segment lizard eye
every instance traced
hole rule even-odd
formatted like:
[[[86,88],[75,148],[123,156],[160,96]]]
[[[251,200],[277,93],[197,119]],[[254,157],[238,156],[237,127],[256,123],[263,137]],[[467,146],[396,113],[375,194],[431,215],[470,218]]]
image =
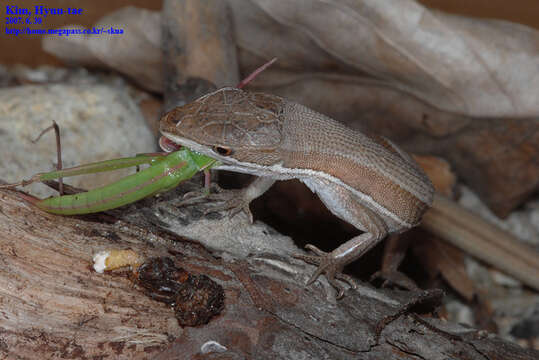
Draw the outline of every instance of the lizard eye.
[[[233,152],[231,148],[220,146],[214,146],[213,149],[214,152],[222,156],[228,156],[232,154]]]

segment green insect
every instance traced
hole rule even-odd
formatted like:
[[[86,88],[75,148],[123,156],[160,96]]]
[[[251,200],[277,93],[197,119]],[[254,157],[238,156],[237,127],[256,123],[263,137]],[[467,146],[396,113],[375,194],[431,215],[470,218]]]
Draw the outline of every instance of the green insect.
[[[175,188],[180,183],[192,177],[199,171],[208,169],[218,164],[216,160],[185,148],[166,154],[153,154],[103,161],[51,172],[36,174],[29,180],[20,183],[1,186],[27,185],[34,182],[50,180],[79,175],[108,171],[146,164],[151,165],[147,168],[108,185],[85,192],[72,195],[57,196],[41,200],[33,198],[28,198],[36,206],[48,212],[57,214],[70,215],[94,213],[119,207],[136,201],[149,196]]]

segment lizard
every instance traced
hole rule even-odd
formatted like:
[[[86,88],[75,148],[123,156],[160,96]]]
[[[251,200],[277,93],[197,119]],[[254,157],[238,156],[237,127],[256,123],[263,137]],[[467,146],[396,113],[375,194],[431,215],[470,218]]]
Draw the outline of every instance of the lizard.
[[[276,180],[298,179],[312,190],[332,213],[364,232],[327,253],[310,244],[305,247],[315,254],[293,256],[319,266],[306,284],[312,284],[322,273],[338,293],[337,298],[343,297],[344,289],[337,279],[356,287],[352,278],[342,273],[344,266],[358,259],[388,235],[401,233],[419,224],[423,215],[433,202],[434,188],[428,177],[411,157],[388,139],[380,136],[367,136],[307,107],[274,95],[245,91],[237,88],[225,87],[205,95],[191,103],[172,109],[161,118],[160,130],[165,139],[217,159],[222,163],[213,168],[251,174],[259,177],[249,185],[228,198],[222,208],[246,212],[252,222],[249,203],[269,189]]]

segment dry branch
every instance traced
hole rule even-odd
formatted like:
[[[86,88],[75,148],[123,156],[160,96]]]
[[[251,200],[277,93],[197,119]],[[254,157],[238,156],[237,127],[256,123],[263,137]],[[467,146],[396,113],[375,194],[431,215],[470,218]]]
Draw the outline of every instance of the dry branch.
[[[265,240],[283,241],[283,237],[261,224],[248,225],[242,219],[232,220],[218,214],[203,217],[199,208],[183,209],[180,217],[161,216],[174,207],[164,201],[147,208],[148,201],[122,210],[122,214],[138,222],[147,222],[144,228],[108,215],[65,217],[47,214],[32,207],[17,192],[1,191],[0,196],[0,301],[2,305],[0,316],[0,352],[7,357],[44,358],[149,358],[189,358],[212,346],[202,346],[212,339],[227,348],[223,356],[239,356],[245,358],[292,358],[302,356],[340,358],[348,357],[402,359],[411,353],[431,359],[454,358],[510,358],[503,355],[511,352],[511,358],[531,359],[538,354],[495,339],[478,336],[478,332],[434,319],[423,320],[413,315],[402,314],[384,328],[377,345],[375,328],[385,316],[396,314],[419,294],[375,289],[361,285],[358,293],[350,290],[344,300],[335,302],[331,288],[324,280],[306,288],[302,285],[312,269],[286,256],[264,252],[244,257],[228,252],[216,259],[199,245],[165,233],[152,224],[158,222],[169,230],[176,226],[168,221],[174,218],[189,232],[203,224],[207,230],[205,237],[217,232],[224,238],[235,236],[244,248],[241,237],[258,235]],[[190,272],[205,274],[224,287],[226,296],[224,311],[206,325],[193,328],[180,328],[170,308],[145,296],[129,279],[126,272],[101,275],[92,271],[92,254],[105,248],[131,248],[146,256],[175,256],[180,265]]]

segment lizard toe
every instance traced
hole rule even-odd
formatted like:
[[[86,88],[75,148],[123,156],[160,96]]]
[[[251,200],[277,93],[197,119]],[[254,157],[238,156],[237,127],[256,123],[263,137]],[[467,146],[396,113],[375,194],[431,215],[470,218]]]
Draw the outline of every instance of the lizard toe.
[[[309,250],[313,251],[316,255],[309,255],[297,254],[292,257],[305,261],[310,264],[317,265],[318,267],[316,271],[312,275],[307,282],[306,285],[312,284],[320,275],[324,274],[329,283],[337,290],[337,299],[340,299],[344,295],[345,289],[337,280],[345,282],[355,289],[358,286],[351,276],[342,273],[342,267],[337,260],[335,260],[332,254],[323,251],[310,244],[305,247]]]
[[[309,264],[315,265],[319,265],[320,262],[319,257],[319,256],[308,255],[300,254],[293,254],[292,257],[303,261]]]
[[[226,208],[223,208],[230,210],[229,214],[229,218],[231,218],[238,214],[238,213],[243,212],[248,216],[249,223],[253,223],[253,216],[251,211],[249,207],[249,203],[240,201],[236,202],[232,203],[234,204],[227,204],[225,203]]]
[[[354,285],[351,287],[355,288],[356,286],[354,282],[349,282],[352,278],[343,274],[338,270],[336,268],[329,265],[324,268],[323,269],[322,264],[313,275],[309,281],[314,281],[322,272],[330,284],[336,289],[337,293],[336,299],[341,299],[344,295],[346,289],[336,280],[338,279]]]
[[[327,256],[328,253],[321,250],[315,246],[311,244],[308,244],[304,247],[308,250],[313,252],[318,256],[320,257]]]
[[[202,191],[193,191],[185,194],[180,201],[174,204],[178,207],[189,206],[201,203],[207,198],[207,194]]]
[[[246,213],[251,223],[253,222],[253,217],[249,207],[249,202],[243,199],[241,190],[226,190],[218,188],[216,193],[203,193],[201,195],[183,200],[179,203],[180,206],[189,205],[193,205],[202,201],[213,202],[208,209],[204,211],[205,216],[206,214],[223,211],[229,210],[229,217],[232,217],[242,211]]]
[[[335,277],[340,280],[347,283],[351,288],[355,289],[359,288],[358,287],[356,280],[352,277],[348,275],[341,272],[335,274]]]

